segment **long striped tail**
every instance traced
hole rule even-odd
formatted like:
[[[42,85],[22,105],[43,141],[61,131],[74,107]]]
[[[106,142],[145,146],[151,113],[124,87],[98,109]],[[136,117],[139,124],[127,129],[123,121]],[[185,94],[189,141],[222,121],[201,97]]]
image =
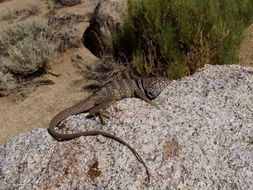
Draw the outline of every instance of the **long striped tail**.
[[[58,124],[68,117],[74,115],[85,112],[85,111],[89,111],[94,105],[95,104],[91,97],[77,104],[62,111],[55,116],[50,122],[48,130],[51,135],[57,140],[61,141],[62,140],[70,140],[74,138],[77,138],[76,135],[63,134],[56,132],[55,128],[58,127]]]
[[[74,139],[83,136],[96,136],[100,135],[114,140],[124,145],[130,149],[137,159],[144,167],[146,171],[147,177],[147,181],[150,182],[150,174],[148,169],[144,161],[134,148],[129,145],[129,144],[118,137],[112,134],[102,131],[85,131],[69,134],[71,133],[62,133],[58,132],[55,130],[59,123],[69,116],[78,114],[83,112],[88,111],[96,104],[94,102],[90,97],[82,102],[64,110],[57,114],[50,122],[48,130],[51,135],[57,140],[60,141],[64,141]]]

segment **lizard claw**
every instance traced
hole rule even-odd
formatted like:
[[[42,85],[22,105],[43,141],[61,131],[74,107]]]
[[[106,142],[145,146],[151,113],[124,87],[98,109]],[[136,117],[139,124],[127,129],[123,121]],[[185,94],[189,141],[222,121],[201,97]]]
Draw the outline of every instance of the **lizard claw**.
[[[154,101],[150,101],[148,102],[151,106],[155,106],[156,107],[157,106],[155,102]]]
[[[104,119],[105,118],[110,119],[109,114],[109,112],[105,111],[100,111],[98,114],[100,120],[102,125],[106,125],[106,123]]]
[[[104,111],[100,114],[102,114],[102,116],[108,119],[110,119],[110,113],[108,111]]]

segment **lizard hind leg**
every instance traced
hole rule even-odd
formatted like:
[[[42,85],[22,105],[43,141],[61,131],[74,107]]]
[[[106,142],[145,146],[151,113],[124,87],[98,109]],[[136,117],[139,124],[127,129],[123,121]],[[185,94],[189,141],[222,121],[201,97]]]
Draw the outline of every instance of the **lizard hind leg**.
[[[89,114],[93,116],[99,116],[99,118],[101,122],[102,125],[105,125],[106,123],[104,119],[105,118],[109,119],[109,113],[104,110],[115,102],[116,101],[112,98],[106,100],[105,101],[100,103],[96,105],[92,108],[90,109]]]

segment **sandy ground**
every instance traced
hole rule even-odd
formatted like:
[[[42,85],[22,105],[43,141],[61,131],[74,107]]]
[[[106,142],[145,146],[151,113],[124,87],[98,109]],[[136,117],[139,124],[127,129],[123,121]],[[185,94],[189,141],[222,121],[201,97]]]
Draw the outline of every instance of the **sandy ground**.
[[[23,100],[18,99],[15,95],[13,95],[6,97],[0,97],[0,144],[2,144],[12,137],[22,132],[28,131],[33,128],[46,128],[52,117],[62,110],[86,98],[89,94],[82,88],[90,82],[83,80],[81,75],[76,67],[72,65],[71,58],[72,56],[77,53],[83,57],[87,65],[95,64],[93,63],[98,59],[90,53],[85,47],[83,47],[76,49],[71,49],[61,54],[56,56],[50,64],[51,65],[50,72],[61,75],[57,77],[47,74],[43,75],[40,79],[51,79],[56,84],[50,85],[44,85],[40,86],[34,91],[27,95],[29,96]],[[92,12],[95,7],[95,0],[86,0],[83,4],[72,7],[67,7],[56,10],[58,11],[54,14],[62,15],[61,14],[71,13],[87,15],[87,20],[81,23],[78,23],[78,29],[80,29],[80,36],[88,25],[88,15]],[[24,4],[31,1],[27,0],[21,0],[22,2],[17,0],[7,1],[1,4],[0,9],[0,16],[6,13],[2,11],[5,5],[9,10],[14,7],[20,6],[20,2]],[[46,7],[45,2],[47,1],[32,1],[39,4],[42,12],[45,12]],[[12,22],[0,21],[0,28],[5,28],[9,25],[16,24]]]
[[[71,60],[73,53],[77,53],[83,57],[84,57],[87,64],[93,64],[97,59],[84,47],[70,50],[58,56],[51,62],[51,72],[53,73],[60,74],[59,78],[48,74],[41,77],[44,79],[50,79],[54,81],[54,85],[41,86],[29,94],[27,98],[23,100],[19,100],[13,96],[3,97],[0,98],[0,132],[1,136],[0,140],[0,144],[2,144],[12,137],[22,132],[28,131],[33,128],[46,128],[53,116],[62,110],[84,99],[88,96],[88,92],[84,91],[83,87],[89,82],[82,80],[82,77],[76,68],[72,65]],[[240,50],[240,65],[253,66],[253,23],[245,32],[246,36]],[[56,14],[74,13],[87,15],[91,13],[95,6],[94,0],[86,0],[82,5],[78,5],[73,7],[65,8],[57,10]],[[12,8],[19,5],[14,2],[30,2],[27,0],[16,1],[13,0],[2,3],[0,7],[0,18],[4,11],[3,11],[4,6]],[[41,8],[41,12],[43,13],[48,5],[46,5],[46,1],[39,1],[35,1]],[[78,28],[83,31],[88,25],[87,21],[79,24]],[[9,23],[5,21],[0,21],[0,28],[4,28]]]
[[[0,121],[0,133],[1,135],[0,144],[5,142],[11,137],[21,132],[24,132],[30,129],[35,128],[42,128],[48,127],[48,123],[52,118],[55,115],[60,111],[82,100],[89,95],[81,88],[87,84],[87,82],[83,80],[77,69],[72,65],[71,60],[71,56],[73,52],[80,51],[79,55],[85,54],[86,56],[87,63],[93,63],[97,59],[85,49],[83,48],[79,49],[70,50],[65,53],[55,60],[50,71],[61,75],[57,77],[50,75],[45,75],[41,78],[46,79],[51,79],[56,83],[52,85],[44,85],[39,87],[29,95],[26,99],[22,100],[18,100],[16,97],[12,96],[0,98],[0,114],[1,112]]]

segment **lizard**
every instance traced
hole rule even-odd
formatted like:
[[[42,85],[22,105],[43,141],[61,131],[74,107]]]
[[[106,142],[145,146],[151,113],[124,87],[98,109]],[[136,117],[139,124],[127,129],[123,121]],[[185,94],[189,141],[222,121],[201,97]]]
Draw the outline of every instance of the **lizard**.
[[[152,105],[155,105],[152,100],[154,100],[164,89],[168,83],[168,79],[164,77],[160,77],[140,78],[137,77],[131,78],[130,77],[125,79],[112,81],[106,84],[83,101],[75,105],[64,110],[59,113],[50,121],[48,130],[52,137],[59,141],[64,141],[74,139],[83,136],[95,136],[100,135],[115,140],[120,143],[128,147],[132,152],[140,163],[142,163],[146,171],[147,175],[147,181],[150,182],[150,174],[148,168],[143,160],[133,147],[132,147],[126,142],[114,135],[100,130],[88,131],[77,132],[72,134],[68,133],[68,134],[57,132],[56,129],[61,122],[66,118],[72,115],[75,115],[80,113],[87,112],[91,115],[95,116],[99,116],[101,124],[105,124],[103,117],[107,117],[103,111],[115,102],[125,98],[137,97],[147,102]]]

